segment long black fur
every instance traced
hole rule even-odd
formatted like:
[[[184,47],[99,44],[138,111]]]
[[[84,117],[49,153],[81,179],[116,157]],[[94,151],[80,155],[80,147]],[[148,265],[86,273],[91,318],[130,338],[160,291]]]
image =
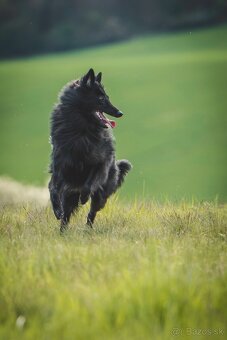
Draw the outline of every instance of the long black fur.
[[[122,116],[122,112],[112,105],[101,83],[102,74],[95,75],[93,69],[90,69],[86,75],[78,80],[72,81],[64,87],[59,96],[59,102],[55,107],[52,113],[51,120],[51,139],[52,149],[50,169],[51,177],[49,184],[50,197],[54,213],[57,219],[61,220],[61,231],[63,231],[68,223],[71,215],[78,207],[80,203],[85,204],[91,197],[91,205],[87,220],[87,224],[92,226],[97,212],[104,207],[109,196],[113,194],[122,184],[125,176],[131,168],[131,164],[126,160],[115,161],[115,156],[114,139],[112,134],[112,130],[97,114],[97,112],[105,112],[117,118]]]

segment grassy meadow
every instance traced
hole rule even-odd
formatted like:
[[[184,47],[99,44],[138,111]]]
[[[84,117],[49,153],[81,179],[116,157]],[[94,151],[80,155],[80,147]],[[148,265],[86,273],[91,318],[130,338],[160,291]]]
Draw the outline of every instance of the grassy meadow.
[[[22,182],[40,185],[46,184],[50,147],[48,143],[49,133],[49,116],[53,105],[56,101],[57,93],[66,82],[83,74],[91,67],[104,73],[103,80],[114,104],[125,112],[125,117],[118,121],[118,125],[114,132],[117,140],[117,154],[119,158],[127,158],[133,163],[134,168],[121,192],[122,197],[132,198],[136,197],[153,197],[160,200],[167,197],[173,201],[184,199],[214,200],[217,195],[220,201],[227,201],[227,159],[226,155],[227,141],[226,133],[227,125],[226,109],[227,105],[226,87],[227,69],[227,26],[204,30],[143,37],[130,41],[102,47],[67,53],[0,62],[0,91],[1,95],[0,128],[0,175],[7,175]]]
[[[0,206],[0,339],[139,339],[224,339],[226,335],[227,301],[227,249],[226,245],[227,229],[227,206],[215,203],[170,203],[134,202],[124,206],[115,196],[98,216],[93,230],[84,225],[88,206],[84,207],[72,220],[69,229],[62,237],[59,233],[59,227],[42,193],[35,190],[32,198],[31,187],[27,188],[15,183],[7,182],[5,186],[2,180],[0,187],[2,202]],[[16,193],[20,201],[15,201]],[[13,193],[14,201],[9,197]]]

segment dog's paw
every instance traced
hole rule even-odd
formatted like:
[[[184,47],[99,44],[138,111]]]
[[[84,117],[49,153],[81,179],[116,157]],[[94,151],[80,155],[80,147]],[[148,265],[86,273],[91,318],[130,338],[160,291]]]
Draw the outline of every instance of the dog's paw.
[[[62,213],[60,209],[55,209],[54,212],[55,216],[59,221],[61,219]]]
[[[86,204],[89,199],[90,195],[90,190],[88,189],[83,189],[80,195],[80,201],[82,205]]]

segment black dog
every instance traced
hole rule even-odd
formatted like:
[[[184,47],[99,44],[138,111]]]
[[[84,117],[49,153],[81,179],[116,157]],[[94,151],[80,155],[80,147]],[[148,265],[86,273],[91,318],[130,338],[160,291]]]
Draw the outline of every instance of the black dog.
[[[107,119],[103,113],[104,112],[117,118],[121,117],[123,113],[113,106],[110,101],[101,84],[101,72],[96,77],[92,68],[86,75],[79,80],[72,81],[65,86],[59,96],[59,102],[53,111],[51,121],[51,134],[52,152],[50,169],[51,177],[49,185],[50,197],[56,218],[61,220],[61,231],[63,231],[69,221],[71,214],[78,208],[79,203],[85,204],[91,196],[91,207],[87,219],[87,224],[92,226],[97,212],[104,207],[109,196],[115,192],[122,184],[125,176],[131,168],[131,164],[126,160],[115,161],[115,157],[114,140],[112,134],[111,128],[115,127],[115,122]]]

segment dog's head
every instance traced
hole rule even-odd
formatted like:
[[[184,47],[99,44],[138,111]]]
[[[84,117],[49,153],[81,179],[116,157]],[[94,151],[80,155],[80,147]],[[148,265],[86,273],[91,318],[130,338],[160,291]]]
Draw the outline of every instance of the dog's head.
[[[78,89],[80,100],[86,112],[88,112],[97,123],[100,127],[106,128],[110,127],[114,128],[117,124],[113,121],[108,119],[104,114],[104,112],[112,116],[118,118],[124,114],[117,108],[111,104],[109,97],[106,93],[102,84],[101,85],[102,73],[100,72],[95,76],[94,70],[90,69],[87,74],[80,79],[78,83]]]

